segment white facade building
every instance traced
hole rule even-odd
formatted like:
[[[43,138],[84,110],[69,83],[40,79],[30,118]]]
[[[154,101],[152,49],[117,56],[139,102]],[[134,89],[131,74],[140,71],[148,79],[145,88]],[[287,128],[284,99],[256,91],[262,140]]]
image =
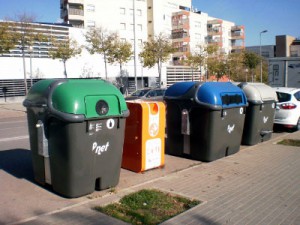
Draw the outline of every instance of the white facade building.
[[[179,58],[186,53],[196,51],[199,46],[214,43],[218,43],[226,53],[240,47],[235,45],[235,41],[239,39],[243,39],[243,29],[232,22],[214,18],[211,17],[206,13],[193,9],[191,0],[112,0],[108,1],[100,0],[60,0],[60,5],[61,17],[64,21],[64,25],[46,24],[41,24],[37,23],[36,26],[41,26],[45,29],[51,30],[51,35],[65,37],[72,37],[82,46],[86,45],[84,34],[89,28],[100,27],[107,29],[109,31],[118,33],[120,38],[131,42],[136,48],[136,56],[141,51],[142,43],[153,37],[163,33],[164,35],[172,37],[173,44],[178,45],[182,52],[176,53],[171,57],[170,61],[163,66],[162,71],[162,80],[165,85],[168,78],[167,71],[181,71],[171,68],[174,64],[174,58]],[[25,62],[27,78],[63,78],[63,64],[59,59],[54,60],[49,57],[47,52],[50,45],[46,43],[36,43],[31,53],[27,49],[25,52]],[[82,77],[105,77],[105,67],[102,55],[92,55],[83,49],[82,54],[67,61],[67,73],[69,78]],[[0,80],[11,79],[24,79],[22,55],[20,49],[17,48],[10,51],[10,53],[0,56]],[[138,89],[143,83],[149,86],[155,85],[158,74],[156,66],[151,69],[143,68],[138,57],[134,62],[134,57],[129,62],[123,65],[123,69],[131,81],[137,76],[138,80]],[[113,80],[120,75],[119,64],[111,65],[108,64],[108,75],[109,79]],[[174,33],[174,17],[177,13],[186,16],[188,27],[184,27],[179,23]],[[185,73],[190,73],[186,67],[182,69]],[[176,78],[182,75],[175,72]],[[174,35],[180,38],[173,38]],[[233,27],[237,27],[236,31]]]

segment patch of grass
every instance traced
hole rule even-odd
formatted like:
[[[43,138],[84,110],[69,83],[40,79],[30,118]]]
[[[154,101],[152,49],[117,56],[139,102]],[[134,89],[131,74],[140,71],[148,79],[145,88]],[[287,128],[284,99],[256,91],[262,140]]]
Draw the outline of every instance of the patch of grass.
[[[196,200],[191,200],[180,196],[172,195],[171,194],[162,192],[158,190],[150,189],[152,190],[142,190],[128,195],[123,197],[120,202],[108,205],[104,207],[95,207],[94,209],[113,217],[135,225],[153,225],[158,224],[187,210],[199,204],[201,202]]]
[[[277,143],[278,144],[292,146],[300,147],[300,140],[294,139],[285,139]]]

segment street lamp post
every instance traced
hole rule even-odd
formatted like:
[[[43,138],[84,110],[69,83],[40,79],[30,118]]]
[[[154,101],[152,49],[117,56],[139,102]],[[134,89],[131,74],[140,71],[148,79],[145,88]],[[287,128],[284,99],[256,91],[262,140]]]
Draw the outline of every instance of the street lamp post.
[[[265,33],[269,31],[266,30],[264,30],[260,32],[260,55],[261,59],[259,60],[261,60],[260,65],[260,80],[262,84],[262,61],[261,46],[261,37],[262,33]]]
[[[31,88],[33,84],[32,79],[32,74],[33,76],[32,71],[32,59],[33,47],[31,46],[29,46],[30,60],[30,74]]]

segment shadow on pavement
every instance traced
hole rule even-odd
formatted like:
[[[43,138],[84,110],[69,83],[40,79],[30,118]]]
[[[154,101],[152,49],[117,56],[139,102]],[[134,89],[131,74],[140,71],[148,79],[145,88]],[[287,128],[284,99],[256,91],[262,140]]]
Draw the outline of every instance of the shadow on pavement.
[[[30,151],[26,149],[13,149],[9,150],[6,150],[0,151],[0,170],[3,170],[19,179],[25,179],[31,182],[35,183],[34,181],[34,177],[32,164],[31,155],[31,151]]]

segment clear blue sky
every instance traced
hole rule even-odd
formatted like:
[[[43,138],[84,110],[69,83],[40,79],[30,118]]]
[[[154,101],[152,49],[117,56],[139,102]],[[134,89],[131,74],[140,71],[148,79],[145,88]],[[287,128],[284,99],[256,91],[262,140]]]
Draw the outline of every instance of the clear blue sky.
[[[260,45],[260,32],[264,30],[268,30],[268,32],[262,34],[262,45],[275,45],[275,36],[280,35],[289,35],[300,38],[300,0],[193,0],[193,6],[201,11],[209,14],[209,16],[216,17],[225,20],[231,21],[238,25],[245,25],[245,35],[246,33],[245,42],[246,46]]]
[[[300,37],[300,0],[208,0],[193,0],[193,6],[199,10],[209,14],[211,16],[234,22],[238,25],[245,25],[246,41],[245,40],[246,46],[259,45],[259,33],[264,30],[268,30],[267,33],[262,34],[262,45],[271,45],[275,44],[275,35],[290,35],[296,37]],[[49,22],[55,22],[59,21],[60,13],[60,7],[59,9],[60,0],[0,0],[0,19],[7,17],[13,18],[17,15],[25,12],[36,17],[36,21]]]

